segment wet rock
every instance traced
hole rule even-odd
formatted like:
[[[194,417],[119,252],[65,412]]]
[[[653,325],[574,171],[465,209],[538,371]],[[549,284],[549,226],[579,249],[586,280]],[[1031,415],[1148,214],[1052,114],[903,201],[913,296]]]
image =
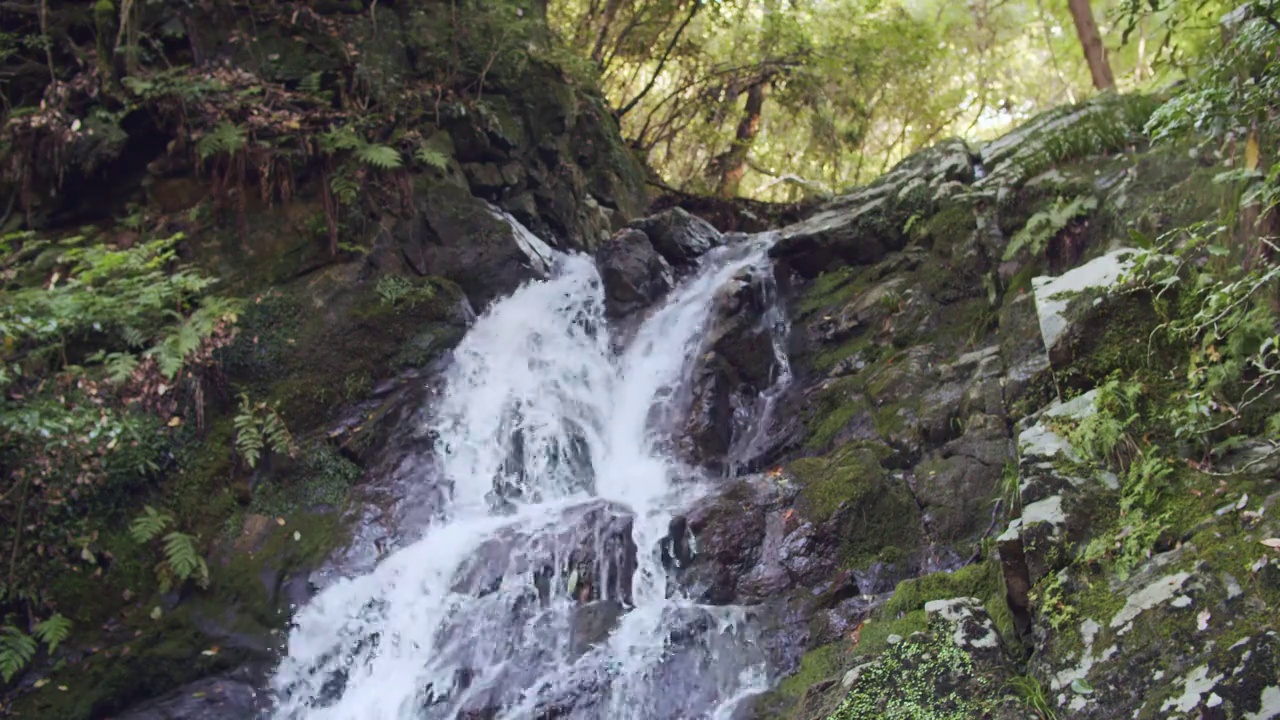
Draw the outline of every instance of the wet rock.
[[[607,314],[611,317],[620,317],[647,307],[672,288],[673,281],[670,266],[654,249],[646,234],[638,230],[624,230],[608,240],[597,253],[597,261],[605,289]]]
[[[506,578],[526,577],[544,601],[552,593],[564,592],[580,600],[610,599],[630,604],[631,596],[631,579],[636,566],[636,549],[631,534],[633,515],[622,506],[604,501],[592,501],[566,509],[554,524],[530,528],[524,527],[507,528],[480,546],[472,557],[460,567],[453,586],[454,591],[484,596],[497,590]],[[552,587],[552,582],[563,583],[564,587]]]
[[[783,511],[793,492],[784,490],[772,479],[760,476],[750,476],[738,480],[694,504],[687,513],[687,528],[692,537],[690,544],[696,550],[690,562],[673,573],[673,580],[684,592],[703,602],[718,604],[761,602],[798,585],[817,582],[832,570],[827,540],[811,525],[796,526]]]
[[[263,675],[258,669],[242,668],[227,674],[203,679],[180,687],[143,705],[115,716],[119,720],[249,720],[269,717],[270,698],[256,689],[262,685]]]
[[[908,240],[903,229],[911,215],[928,213],[942,185],[953,182],[970,182],[974,176],[974,164],[967,145],[957,139],[938,144],[901,162],[889,172],[864,188],[829,202],[807,219],[781,229],[778,242],[771,251],[772,256],[783,261],[803,277],[812,278],[843,265],[869,265],[880,261],[887,253],[902,249]]]
[[[770,320],[774,291],[772,274],[747,268],[717,292],[710,314],[709,328],[703,339],[703,350],[694,367],[691,388],[691,404],[681,441],[682,450],[692,462],[720,470],[733,453],[735,439],[745,434],[752,420],[757,419],[756,406],[761,394],[773,384],[781,370],[773,345],[775,329]]]
[[[413,217],[400,223],[393,232],[395,242],[412,266],[425,273],[446,277],[458,283],[475,308],[481,309],[495,298],[510,293],[524,281],[538,276],[541,261],[513,225],[506,221],[486,202],[471,195],[467,189],[443,182],[430,185],[414,195]]]
[[[674,207],[658,214],[630,222],[630,226],[643,232],[648,236],[655,249],[673,266],[688,266],[711,249],[725,243],[724,238],[711,224],[679,207]]]
[[[937,542],[947,543],[976,536],[995,519],[988,510],[1006,465],[1013,459],[1013,445],[1001,420],[992,416],[974,416],[962,436],[952,441],[923,461],[915,469],[915,497],[924,510],[924,521]]]
[[[604,641],[616,626],[619,619],[625,611],[625,606],[617,600],[604,600],[586,603],[574,609],[570,640],[570,657],[575,658],[584,654],[592,647]]]

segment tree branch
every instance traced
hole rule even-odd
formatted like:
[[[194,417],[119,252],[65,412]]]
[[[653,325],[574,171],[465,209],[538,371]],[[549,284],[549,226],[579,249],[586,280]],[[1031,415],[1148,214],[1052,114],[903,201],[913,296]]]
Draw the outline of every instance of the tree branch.
[[[693,0],[688,14],[668,44],[653,74],[644,88],[630,101],[619,110],[616,115],[619,119],[623,117],[635,107],[641,99],[651,91],[661,74],[667,61],[684,31],[692,21],[700,8],[700,0]]]

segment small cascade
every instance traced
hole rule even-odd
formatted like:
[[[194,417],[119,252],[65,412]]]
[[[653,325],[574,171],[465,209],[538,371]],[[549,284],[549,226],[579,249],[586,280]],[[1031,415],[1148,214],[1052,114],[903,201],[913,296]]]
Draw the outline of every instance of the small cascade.
[[[600,278],[590,259],[558,253],[530,240],[531,257],[545,260],[547,278],[529,283],[482,314],[457,349],[431,427],[449,499],[419,540],[388,555],[368,574],[335,581],[297,613],[285,656],[273,680],[277,720],[440,720],[464,717],[647,720],[726,717],[741,700],[767,687],[767,664],[757,628],[745,607],[698,605],[671,588],[658,551],[672,517],[708,491],[709,481],[695,476],[671,453],[674,418],[659,410],[682,393],[705,339],[718,291],[747,271],[769,275],[768,236],[709,251],[697,271],[646,316],[623,351],[612,351]],[[746,454],[760,441],[775,399],[791,379],[786,359],[784,313],[769,309],[777,373],[772,386],[740,411],[751,432],[735,439],[734,452]]]

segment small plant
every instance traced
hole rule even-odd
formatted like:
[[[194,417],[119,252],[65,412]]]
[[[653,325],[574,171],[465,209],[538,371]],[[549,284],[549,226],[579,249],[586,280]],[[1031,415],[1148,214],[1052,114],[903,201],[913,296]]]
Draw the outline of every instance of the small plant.
[[[1097,389],[1093,413],[1078,421],[1067,433],[1067,441],[1088,459],[1105,464],[1114,469],[1126,472],[1132,460],[1140,454],[1140,450],[1130,431],[1138,419],[1137,404],[1143,393],[1143,386],[1138,382],[1122,380],[1114,373],[1106,382]]]
[[[445,154],[438,150],[421,144],[414,153],[414,158],[425,165],[443,171],[447,169],[448,165],[448,158]]]
[[[1080,196],[1067,201],[1059,198],[1048,208],[1037,213],[1030,218],[1022,229],[1015,234],[1004,252],[1004,260],[1011,260],[1024,250],[1034,256],[1039,256],[1043,252],[1049,241],[1065,229],[1070,223],[1078,218],[1086,216],[1098,207],[1097,197],[1087,196]]]
[[[1039,680],[1028,674],[1011,678],[1005,683],[1005,688],[1020,699],[1040,720],[1056,720],[1057,716],[1054,710],[1046,690]]]
[[[224,121],[219,123],[210,131],[200,138],[196,145],[197,154],[202,161],[221,155],[232,156],[241,151],[247,146],[248,137],[245,129],[231,122]]]
[[[411,309],[419,302],[429,300],[434,297],[435,289],[429,284],[417,284],[406,278],[394,275],[380,277],[375,286],[375,291],[384,305],[394,308],[406,303]]]
[[[7,684],[34,658],[39,643],[44,643],[49,654],[54,653],[60,644],[69,637],[72,625],[71,621],[60,614],[55,614],[34,626],[32,635],[28,635],[15,626],[7,624],[0,627],[0,678]]]
[[[235,448],[250,469],[256,467],[265,450],[292,456],[296,452],[293,439],[284,421],[279,415],[277,407],[262,401],[254,402],[245,392],[240,395],[241,402],[239,411],[232,421],[236,431]]]
[[[206,562],[196,549],[196,538],[186,533],[172,531],[162,536],[164,560],[155,567],[162,594],[170,591],[177,580],[179,584],[193,578],[201,588],[208,587],[209,573]],[[147,544],[159,537],[174,521],[171,515],[156,510],[149,505],[144,507],[144,512],[130,523],[130,533],[133,539],[140,544]]]

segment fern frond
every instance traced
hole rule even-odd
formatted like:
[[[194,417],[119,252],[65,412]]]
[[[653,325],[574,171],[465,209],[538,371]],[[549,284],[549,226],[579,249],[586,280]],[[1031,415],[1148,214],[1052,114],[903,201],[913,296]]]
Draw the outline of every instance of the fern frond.
[[[114,352],[106,355],[105,362],[109,379],[117,383],[122,382],[131,376],[137,367],[138,363],[137,357],[130,353],[124,352]]]
[[[133,520],[130,524],[129,531],[134,540],[139,543],[146,543],[158,536],[173,522],[172,516],[166,513],[160,512],[148,505],[144,507],[144,513]]]
[[[190,579],[195,574],[206,583],[208,572],[204,561],[196,549],[194,538],[188,534],[175,531],[165,536],[165,555],[167,563],[177,577],[182,580]]]
[[[262,426],[263,434],[269,443],[273,451],[282,454],[293,454],[293,439],[284,422],[275,410],[271,408],[263,419]]]
[[[350,127],[337,127],[319,135],[319,144],[322,151],[331,154],[343,150],[349,150],[357,148],[362,144],[361,138]]]
[[[0,629],[0,676],[6,684],[31,661],[35,654],[37,646],[35,640],[14,626],[7,625]]]
[[[380,170],[393,170],[401,168],[404,162],[399,152],[395,149],[386,145],[372,144],[365,144],[356,149],[356,157],[361,163]]]
[[[448,168],[448,157],[443,153],[436,149],[424,145],[417,148],[414,154],[415,159],[424,164],[442,171]]]
[[[197,144],[197,153],[202,161],[219,154],[233,155],[243,149],[247,144],[247,134],[244,128],[227,121],[222,121],[213,130],[201,137]]]
[[[334,176],[330,182],[330,188],[333,195],[341,205],[350,205],[355,202],[360,188],[359,184],[353,179],[348,176],[339,174]]]
[[[46,645],[50,654],[54,653],[59,645],[70,636],[72,624],[70,620],[60,614],[56,614],[34,626],[34,636]]]

